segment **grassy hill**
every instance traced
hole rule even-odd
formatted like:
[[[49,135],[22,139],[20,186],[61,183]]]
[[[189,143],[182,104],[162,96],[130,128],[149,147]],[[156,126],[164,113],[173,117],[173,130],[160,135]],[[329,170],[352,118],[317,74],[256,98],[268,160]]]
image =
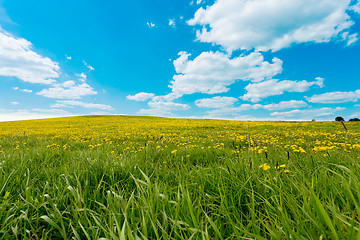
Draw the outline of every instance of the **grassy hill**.
[[[0,236],[4,239],[153,239],[274,239],[360,239],[359,229],[360,225],[360,124],[356,122],[346,123],[348,133],[339,122],[254,122],[123,116],[85,116],[0,123]]]

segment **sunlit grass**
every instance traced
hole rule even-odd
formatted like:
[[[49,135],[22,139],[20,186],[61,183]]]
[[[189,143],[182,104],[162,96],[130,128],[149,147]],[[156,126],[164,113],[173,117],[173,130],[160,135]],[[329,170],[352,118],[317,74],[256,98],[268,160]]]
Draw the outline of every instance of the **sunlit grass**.
[[[360,126],[357,122],[347,123],[348,134],[339,122],[251,122],[175,119],[143,117],[111,116],[88,117],[81,117],[0,123],[0,236],[4,239],[24,238],[33,239],[227,239],[359,239],[360,215],[360,137]]]

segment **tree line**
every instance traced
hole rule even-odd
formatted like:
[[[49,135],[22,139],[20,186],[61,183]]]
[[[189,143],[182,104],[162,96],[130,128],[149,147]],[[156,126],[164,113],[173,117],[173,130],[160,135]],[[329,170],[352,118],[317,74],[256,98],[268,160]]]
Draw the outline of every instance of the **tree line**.
[[[335,121],[345,121],[343,117],[339,116],[338,115],[335,119]],[[360,121],[360,119],[358,118],[353,118],[349,119],[349,121]]]

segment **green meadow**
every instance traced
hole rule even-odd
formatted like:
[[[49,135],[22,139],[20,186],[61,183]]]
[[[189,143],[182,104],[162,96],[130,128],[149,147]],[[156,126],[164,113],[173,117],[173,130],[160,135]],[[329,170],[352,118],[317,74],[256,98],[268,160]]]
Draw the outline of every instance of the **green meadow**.
[[[345,122],[345,127],[339,122],[256,122],[117,116],[85,116],[77,117],[9,122],[0,122],[0,238],[5,239],[350,239],[360,239],[360,124],[355,122]]]

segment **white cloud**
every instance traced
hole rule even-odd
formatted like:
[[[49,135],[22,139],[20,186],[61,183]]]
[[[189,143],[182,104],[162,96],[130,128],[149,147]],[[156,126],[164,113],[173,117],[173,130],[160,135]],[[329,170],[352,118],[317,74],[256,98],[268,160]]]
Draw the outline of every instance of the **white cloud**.
[[[71,107],[78,106],[86,108],[92,108],[104,110],[114,110],[111,106],[102,104],[86,103],[81,101],[69,100],[58,100],[56,104],[55,104],[50,107],[56,108],[67,107]]]
[[[155,24],[151,22],[147,22],[148,27],[150,28],[154,28],[155,26]]]
[[[157,102],[155,101],[162,102],[169,102],[174,101],[174,100],[179,98],[182,97],[182,94],[174,93],[172,92],[166,95],[160,96],[154,96],[152,99],[152,101]]]
[[[206,1],[202,0],[192,0],[190,3],[190,5],[194,5],[196,3],[198,5],[199,5],[204,2]]]
[[[26,89],[21,89],[21,91],[28,93],[34,92],[32,90]]]
[[[174,27],[175,27],[175,20],[173,19],[169,19],[169,26]]]
[[[73,114],[72,114],[67,111],[60,109],[42,109],[22,110],[8,110],[0,109],[0,121],[12,121],[23,120],[36,119],[51,118],[58,117],[73,116]]]
[[[357,2],[357,4],[351,6],[350,9],[351,10],[359,14],[360,14],[360,2]]]
[[[349,34],[349,32],[345,32],[342,34],[342,38],[347,41],[347,46],[349,46],[358,41],[358,36],[357,38],[358,34],[357,33],[353,34]]]
[[[18,105],[20,103],[18,102],[9,102],[14,105]]]
[[[270,111],[277,110],[281,110],[295,108],[303,108],[308,106],[308,104],[303,101],[291,100],[289,101],[282,101],[279,103],[274,103],[265,105],[259,104],[253,104],[255,105],[247,104],[242,104],[240,107],[236,108],[240,111],[245,111],[253,109],[254,110],[262,108]]]
[[[240,97],[244,100],[248,100],[252,102],[258,102],[262,99],[266,98],[270,96],[281,95],[285,92],[303,92],[308,91],[311,86],[316,85],[323,88],[323,78],[317,78],[317,80],[313,82],[309,82],[304,80],[300,81],[296,81],[286,80],[281,81],[274,79],[258,83],[249,84],[244,88],[248,91],[244,96]]]
[[[238,119],[240,113],[251,110],[263,109],[270,110],[281,110],[293,108],[303,108],[307,106],[306,102],[301,101],[291,100],[289,101],[283,101],[279,103],[275,104],[269,104],[265,105],[257,104],[250,105],[252,104],[242,104],[238,107],[232,107],[231,105],[225,106],[225,105],[220,108],[206,112],[207,115],[206,118],[210,118],[231,119]],[[247,115],[245,115],[241,117],[247,117]],[[269,121],[269,118],[265,119]]]
[[[335,115],[336,113],[340,111],[345,110],[345,108],[338,107],[336,108],[331,108],[323,107],[325,108],[316,109],[312,109],[298,110],[298,109],[290,111],[284,112],[274,112],[270,114],[271,116],[283,118],[291,118],[295,120],[297,119],[300,120],[309,120],[315,118],[320,118],[331,119],[330,117]]]
[[[176,103],[172,102],[168,102],[152,101],[154,102],[149,102],[148,105],[152,108],[173,109],[171,110],[184,110],[189,109],[189,106],[186,104]]]
[[[25,89],[21,89],[18,87],[14,87],[11,89],[18,91],[16,90],[28,93],[31,93],[32,91],[33,90]]]
[[[111,113],[104,111],[94,111],[96,112],[92,112],[89,114],[94,115],[110,115]]]
[[[338,103],[351,102],[355,102],[359,100],[360,98],[360,90],[357,90],[353,92],[352,91],[348,92],[330,92],[318,95],[314,95],[311,97],[306,98],[309,102],[316,103]]]
[[[61,109],[43,109],[35,108],[30,110],[33,111],[41,113],[45,113],[60,114],[60,113],[62,114],[66,113],[69,114],[69,112],[65,110]]]
[[[173,116],[175,115],[171,112],[174,111],[181,111],[189,109],[190,107],[189,105],[171,102],[153,101],[148,103],[150,109],[142,109],[137,113],[141,114],[157,116]]]
[[[303,108],[308,106],[308,104],[306,102],[302,101],[291,100],[289,101],[281,101],[281,102],[277,104],[272,104],[264,105],[261,107],[267,110],[273,111],[274,110],[281,110],[295,108]]]
[[[296,43],[313,42],[318,43],[327,42],[337,37],[343,31],[348,29],[354,24],[347,12],[351,7],[349,5],[351,0],[258,0],[217,0],[213,5],[205,9],[201,8],[197,10],[193,19],[188,21],[188,25],[199,25],[203,27],[202,30],[197,32],[197,39],[203,42],[208,42],[218,44],[224,47],[229,51],[237,49],[255,49],[263,51],[271,50],[276,51]],[[354,7],[353,10],[357,11],[359,7]]]
[[[130,100],[139,101],[145,101],[150,99],[154,97],[155,95],[153,93],[149,93],[141,92],[139,93],[138,93],[134,95],[128,95],[126,98]]]
[[[355,112],[353,113],[347,117],[351,118],[360,118],[360,112]]]
[[[239,80],[258,82],[266,79],[270,79],[274,76],[282,71],[282,61],[276,57],[272,59],[273,63],[266,62],[260,52],[253,52],[246,56],[240,56],[229,60],[229,56],[219,52],[203,52],[193,60],[188,59],[190,54],[183,52],[179,52],[180,57],[174,61],[175,70],[178,74],[173,76],[173,80],[169,87],[172,88],[172,92],[180,96],[184,94],[190,94],[198,92],[211,94],[227,92],[229,90],[228,86]]]
[[[60,68],[57,63],[52,61],[50,58],[41,56],[32,50],[32,43],[22,38],[17,38],[6,32],[0,28],[0,76],[15,77],[21,80],[26,82],[35,83],[50,84],[56,82],[53,78],[57,78],[59,76],[59,72]]]
[[[248,104],[244,104],[239,107],[227,107],[216,109],[209,111],[207,111],[205,117],[203,118],[218,119],[241,119],[254,118],[247,115],[239,115],[243,112],[251,109],[255,109],[256,107],[257,106],[246,105]]]
[[[96,69],[94,68],[87,63],[88,62],[83,61],[83,64],[90,70],[88,71],[92,71]]]
[[[65,55],[66,59],[71,60],[73,58],[70,56]]]
[[[195,101],[196,106],[203,108],[223,108],[232,106],[234,103],[238,101],[238,99],[231,97],[224,97],[216,96],[218,97],[200,99]]]
[[[83,82],[87,80],[87,76],[86,73],[82,73],[80,74],[74,74],[79,77],[81,78],[79,79]]]
[[[97,92],[93,90],[93,88],[87,84],[85,83],[77,85],[72,81],[67,81],[62,84],[57,84],[52,87],[48,89],[44,89],[36,94],[44,96],[49,98],[68,99],[78,99],[82,97],[82,96],[91,95],[97,94]]]

